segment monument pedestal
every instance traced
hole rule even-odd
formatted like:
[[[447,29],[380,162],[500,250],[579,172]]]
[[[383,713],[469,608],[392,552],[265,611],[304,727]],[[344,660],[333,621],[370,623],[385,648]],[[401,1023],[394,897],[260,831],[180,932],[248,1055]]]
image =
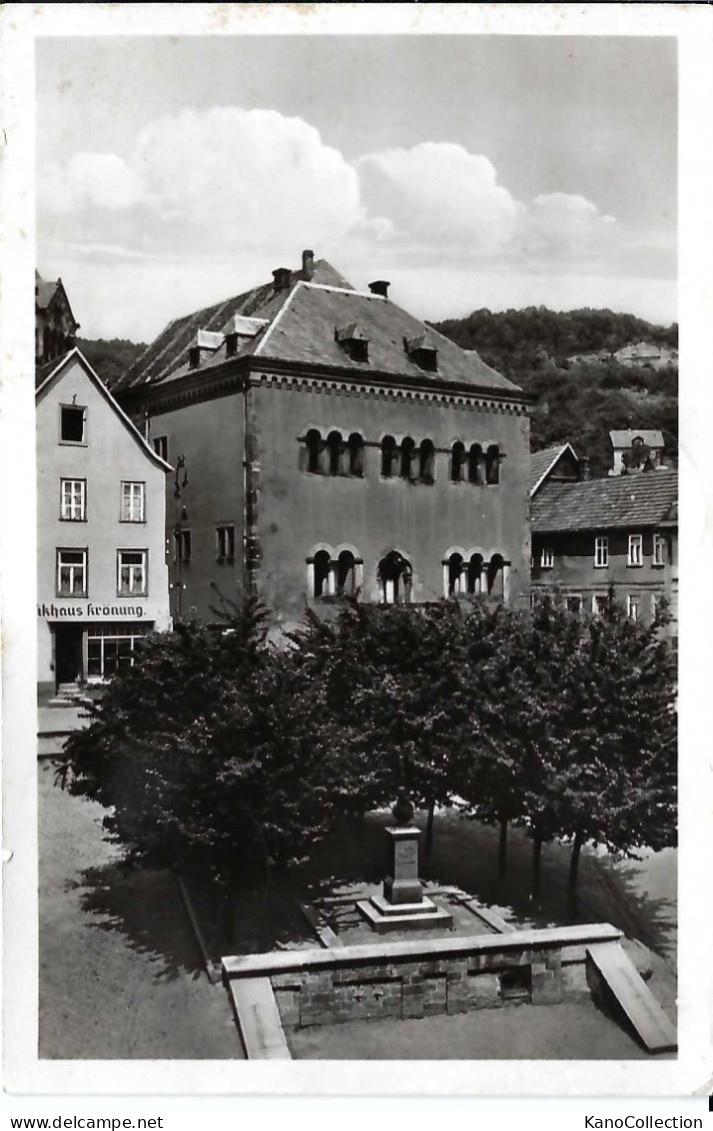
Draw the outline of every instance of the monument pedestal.
[[[369,900],[359,901],[357,907],[362,915],[378,933],[397,930],[424,929],[436,927],[450,928],[453,922],[451,913],[424,896],[422,886],[418,876],[418,843],[421,833],[415,826],[385,828],[390,846],[390,873],[383,882],[383,895],[372,896]]]

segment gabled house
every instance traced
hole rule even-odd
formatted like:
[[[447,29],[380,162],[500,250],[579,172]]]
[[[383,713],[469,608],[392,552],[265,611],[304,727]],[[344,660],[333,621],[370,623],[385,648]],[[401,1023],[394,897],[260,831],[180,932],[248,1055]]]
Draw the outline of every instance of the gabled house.
[[[61,357],[76,344],[77,331],[80,327],[74,316],[61,277],[54,281],[44,280],[36,270],[35,275],[35,358],[36,366],[41,366],[56,360]]]
[[[529,589],[528,499],[529,401],[517,386],[391,301],[388,282],[379,280],[357,291],[331,265],[305,251],[300,269],[277,268],[271,282],[171,323],[114,387],[116,397],[143,428],[156,452],[176,466],[178,475],[168,491],[167,534],[172,543],[171,583],[173,616],[215,620],[221,596],[234,600],[247,591],[260,593],[279,625],[300,620],[307,602],[322,608],[358,591],[364,601],[425,602],[448,596],[480,595],[500,600],[525,600]]]
[[[52,694],[63,687],[103,682],[130,660],[136,640],[152,628],[162,629],[170,626],[165,540],[165,480],[171,468],[144,440],[76,346],[54,365],[40,369],[36,391],[38,689],[41,695]]]

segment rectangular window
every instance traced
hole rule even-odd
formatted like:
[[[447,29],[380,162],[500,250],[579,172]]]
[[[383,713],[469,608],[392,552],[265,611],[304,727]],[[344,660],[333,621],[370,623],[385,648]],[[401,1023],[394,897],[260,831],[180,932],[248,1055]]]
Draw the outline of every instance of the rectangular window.
[[[164,435],[162,436],[158,436],[153,439],[153,446],[156,453],[161,458],[166,461],[168,460],[168,437]]]
[[[630,534],[628,540],[628,553],[627,566],[641,566],[643,563],[643,539],[641,534]]]
[[[57,549],[57,596],[70,596],[87,597],[87,549]]]
[[[61,405],[60,410],[60,436],[61,442],[66,443],[85,444],[86,408],[82,406],[70,405]]]
[[[594,568],[604,568],[608,567],[608,538],[605,536],[595,536],[594,561]]]
[[[145,483],[137,481],[122,481],[121,488],[121,521],[143,523],[145,519]]]
[[[566,606],[569,611],[577,614],[581,614],[583,606],[583,600],[581,594],[569,594],[566,599]]]
[[[86,521],[86,481],[82,479],[64,479],[60,479],[60,518],[64,521]]]
[[[108,679],[119,670],[129,667],[133,664],[133,651],[138,641],[151,628],[150,624],[138,626],[130,623],[113,623],[90,626],[87,631],[88,642],[87,675],[90,680]]]
[[[594,594],[592,601],[592,611],[595,616],[601,615],[606,609],[608,605],[608,595]]]
[[[119,550],[117,554],[117,595],[122,596],[145,596],[147,592],[147,550]]]
[[[664,566],[666,562],[666,540],[661,534],[653,534],[652,565],[659,567]]]
[[[184,563],[191,561],[191,530],[182,530],[176,531],[174,535],[175,555],[175,561]]]
[[[627,617],[633,621],[638,621],[640,618],[640,599],[639,595],[635,595],[629,594],[627,597]]]
[[[235,555],[235,531],[233,525],[224,525],[216,527],[217,552],[217,560],[221,562],[233,563]]]
[[[551,547],[542,547],[540,558],[540,567],[544,569],[549,569],[553,568],[554,562],[554,554]]]

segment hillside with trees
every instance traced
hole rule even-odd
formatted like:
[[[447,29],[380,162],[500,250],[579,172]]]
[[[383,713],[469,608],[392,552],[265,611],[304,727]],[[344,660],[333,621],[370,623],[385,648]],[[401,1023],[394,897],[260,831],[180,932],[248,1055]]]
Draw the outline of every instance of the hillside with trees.
[[[570,440],[578,454],[590,456],[593,475],[605,475],[610,465],[609,430],[631,427],[661,429],[668,460],[676,458],[678,437],[678,369],[674,366],[656,370],[648,365],[624,365],[611,356],[598,360],[582,358],[582,354],[603,352],[610,355],[628,343],[645,341],[677,350],[679,332],[676,323],[665,329],[630,315],[590,309],[559,313],[540,306],[495,313],[483,308],[464,318],[433,323],[434,327],[466,349],[475,349],[485,361],[536,398],[531,425],[531,446],[535,450],[561,440]]]
[[[126,339],[88,339],[78,338],[77,345],[90,364],[107,386],[111,389],[119,378],[130,366],[137,357],[147,348],[145,343],[135,343]]]

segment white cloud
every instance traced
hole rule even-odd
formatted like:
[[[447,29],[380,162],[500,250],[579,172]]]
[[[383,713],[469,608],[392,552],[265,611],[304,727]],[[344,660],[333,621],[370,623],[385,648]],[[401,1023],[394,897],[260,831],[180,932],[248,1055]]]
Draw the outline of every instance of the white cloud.
[[[405,241],[414,239],[437,247],[444,242],[464,245],[473,250],[495,251],[510,244],[524,208],[506,189],[497,184],[496,170],[486,157],[472,154],[458,144],[426,142],[409,149],[393,149],[364,156],[357,163],[365,203],[371,213],[390,223],[395,233]]]
[[[570,254],[595,250],[601,254],[604,245],[609,243],[615,234],[616,224],[614,217],[600,213],[595,205],[581,196],[557,192],[536,197],[528,211],[523,231],[523,245],[528,252],[551,254]]]
[[[118,211],[130,208],[142,198],[143,191],[139,175],[119,157],[113,154],[79,152],[72,157],[64,168],[55,165],[46,167],[41,171],[38,188],[40,205],[50,213],[64,214],[90,208]]]

